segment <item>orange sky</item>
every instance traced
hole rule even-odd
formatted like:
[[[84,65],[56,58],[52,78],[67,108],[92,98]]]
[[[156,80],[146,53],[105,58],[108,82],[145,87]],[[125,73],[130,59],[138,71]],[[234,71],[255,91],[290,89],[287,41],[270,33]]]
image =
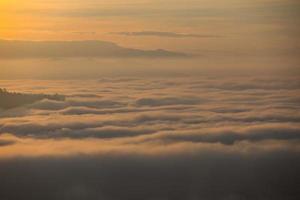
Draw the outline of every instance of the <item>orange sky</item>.
[[[218,65],[217,60],[227,66],[231,66],[237,58],[244,57],[238,63],[243,62],[259,66],[291,62],[293,66],[298,65],[297,58],[300,52],[299,31],[299,14],[300,2],[295,0],[228,0],[224,1],[208,0],[127,0],[100,1],[94,0],[30,0],[26,1],[18,0],[1,0],[0,5],[0,39],[27,40],[93,40],[110,41],[125,47],[143,49],[164,49],[202,56],[201,61],[203,65],[210,64]],[[162,32],[177,34],[177,37],[161,36]],[[137,35],[148,31],[152,31],[150,35]],[[136,35],[120,34],[118,33],[137,33]],[[193,65],[199,63],[198,59]],[[190,35],[197,35],[196,38]]]

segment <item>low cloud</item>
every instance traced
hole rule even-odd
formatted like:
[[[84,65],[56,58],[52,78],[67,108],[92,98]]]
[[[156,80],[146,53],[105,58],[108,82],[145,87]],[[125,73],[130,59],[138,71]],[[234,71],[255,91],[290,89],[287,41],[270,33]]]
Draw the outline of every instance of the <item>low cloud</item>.
[[[2,112],[0,116],[0,197],[4,199],[43,199],[47,200],[58,199],[74,200],[81,199],[92,200],[96,199],[111,200],[137,199],[154,200],[192,200],[196,199],[219,200],[262,199],[267,200],[298,199],[298,187],[300,161],[299,156],[300,127],[299,102],[299,85],[296,78],[265,77],[252,79],[244,77],[202,78],[147,79],[131,78],[70,81],[37,81],[21,80],[22,84],[16,84],[16,80],[0,82],[12,91],[27,91],[35,93],[54,93],[65,94],[66,100],[61,102],[46,99],[15,109]]]
[[[0,139],[0,148],[4,146],[6,146],[14,144],[16,142],[9,140],[4,140]]]
[[[168,32],[150,31],[141,31],[139,32],[112,32],[111,34],[121,35],[128,36],[149,36],[162,37],[179,38],[216,38],[221,37],[217,35],[207,34],[188,34],[184,33]]]
[[[75,31],[71,33],[74,33],[72,34],[85,35],[94,35],[98,32],[86,31]]]
[[[265,140],[288,140],[295,141],[300,140],[300,127],[296,125],[291,124],[287,125],[269,124],[264,125],[256,126],[251,126],[247,128],[235,127],[215,128],[211,128],[199,130],[189,131],[175,131],[163,133],[159,133],[149,136],[147,136],[137,141],[142,142],[156,141],[167,142],[184,142],[217,143],[221,143],[227,145],[231,145],[237,142],[246,141],[253,142],[257,142]]]
[[[300,177],[299,170],[300,165],[299,158],[299,152],[282,148],[270,150],[259,151],[253,147],[243,144],[253,150],[245,155],[237,150],[229,150],[225,147],[215,146],[208,148],[193,148],[193,151],[183,151],[188,148],[188,144],[172,148],[163,147],[174,152],[176,148],[181,149],[180,153],[167,154],[159,153],[152,155],[143,154],[144,150],[140,149],[130,152],[124,147],[109,153],[89,155],[75,155],[68,157],[50,157],[24,158],[0,160],[0,194],[3,199],[30,199],[34,200],[41,199],[49,200],[56,199],[83,199],[90,200],[97,199],[110,200],[133,199],[153,199],[170,200],[184,199],[188,200],[199,199],[231,199],[235,200],[244,199],[259,199],[274,200],[287,199],[296,200],[298,196],[298,186],[297,181]],[[150,146],[143,148],[156,148]]]
[[[136,103],[139,106],[157,106],[174,105],[192,105],[200,103],[203,101],[197,97],[166,97],[164,98],[142,98],[137,100]]]

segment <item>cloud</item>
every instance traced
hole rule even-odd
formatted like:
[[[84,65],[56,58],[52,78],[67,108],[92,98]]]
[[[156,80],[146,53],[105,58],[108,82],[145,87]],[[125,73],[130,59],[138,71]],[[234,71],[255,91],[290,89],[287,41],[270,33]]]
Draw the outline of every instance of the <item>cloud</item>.
[[[74,33],[72,34],[85,35],[94,35],[98,32],[86,31],[75,31],[71,33]]]
[[[14,141],[6,140],[4,140],[0,139],[0,148],[4,146],[6,146],[11,145],[15,143]]]
[[[247,141],[254,142],[258,142],[264,140],[300,140],[300,127],[296,126],[292,124],[287,125],[269,124],[262,125],[250,126],[247,128],[234,127],[214,128],[203,129],[199,130],[185,131],[174,131],[158,133],[153,135],[144,137],[137,141],[142,142],[142,141],[147,142],[156,141],[169,142],[189,142],[212,143],[221,143],[227,145],[231,145],[236,142]]]
[[[81,57],[98,57],[102,58],[119,57],[123,58],[130,57],[186,57],[187,55],[183,53],[169,51],[161,49],[153,50],[145,50],[121,47],[111,42],[97,41],[22,41],[4,40],[0,40],[0,58],[6,58],[4,59],[13,58],[58,58]]]
[[[43,100],[36,102],[29,106],[32,108],[36,109],[51,110],[59,110],[64,108],[68,106],[66,102],[59,101],[55,101],[46,99],[43,99]]]
[[[179,38],[216,38],[221,37],[217,35],[207,34],[188,34],[184,33],[168,32],[150,31],[141,31],[139,32],[111,32],[111,34],[121,35],[128,36],[151,36],[162,37]]]
[[[71,109],[76,112],[76,109],[79,113],[83,111],[79,110],[84,110],[88,111],[93,112],[93,107],[94,108],[102,109],[107,108],[115,108],[122,107],[126,105],[126,103],[116,101],[107,99],[103,99],[99,97],[95,99],[86,100],[73,98],[70,98],[63,102],[61,101],[57,101],[45,99],[34,103],[30,105],[29,106],[29,107],[34,109],[49,110],[61,110],[67,108]],[[102,112],[98,110],[94,110],[96,113],[94,114],[97,114],[97,112],[101,113]],[[73,112],[70,110],[65,113],[70,112],[68,113]]]
[[[123,79],[109,79],[88,81],[89,90],[84,82],[72,81],[63,81],[58,83],[49,91],[46,85],[50,85],[51,81],[32,83],[21,82],[27,91],[34,90],[36,94],[43,92],[64,94],[67,98],[62,102],[45,99],[24,107],[1,113],[0,133],[8,133],[21,137],[46,138],[110,138],[105,132],[111,133],[111,138],[147,136],[144,140],[154,141],[189,142],[196,141],[204,143],[231,143],[245,141],[256,142],[262,140],[297,140],[298,134],[292,134],[293,129],[300,120],[300,115],[296,112],[298,105],[297,93],[299,86],[297,82],[271,78],[265,79],[230,78],[216,79],[212,78],[204,79],[179,79],[165,80],[161,79],[153,80],[133,78],[135,79],[121,78]],[[256,135],[257,130],[251,130],[258,125],[264,125],[268,128],[262,130]],[[23,90],[15,84],[6,83],[6,87],[19,90]],[[156,134],[149,136],[149,131]],[[249,127],[249,130],[244,130],[243,127]],[[277,128],[281,133],[275,133]],[[214,130],[207,129],[214,126]]]
[[[136,136],[152,134],[156,132],[156,130],[155,129],[143,128],[140,127],[134,128],[107,126],[106,127],[100,128],[88,128],[80,130],[65,129],[61,132],[57,132],[58,137],[82,138],[86,138],[89,137],[107,139],[115,138],[132,137]],[[51,136],[47,136],[53,138],[53,133]]]
[[[57,93],[66,95],[65,101],[61,102],[45,99],[23,107],[2,112],[0,116],[0,196],[4,199],[67,199],[92,199],[115,200],[134,199],[159,200],[230,199],[236,200],[245,199],[298,199],[298,187],[300,161],[299,157],[300,125],[298,93],[300,88],[296,78],[286,77],[259,77],[255,78],[239,77],[215,77],[159,79],[143,78],[128,78],[106,78],[94,80],[36,81],[32,80],[8,81],[0,82],[12,91],[26,91],[36,93]]]
[[[299,152],[282,148],[260,151],[252,147],[248,154],[243,154],[237,149],[228,151],[228,147],[195,148],[191,151],[184,151],[189,145],[174,147],[173,152],[177,148],[181,152],[170,154],[164,154],[160,152],[154,155],[144,154],[142,148],[135,152],[128,152],[125,147],[116,151],[104,154],[84,155],[75,155],[67,157],[42,157],[32,158],[28,157],[0,160],[0,193],[3,199],[18,199],[23,198],[35,200],[40,199],[84,199],[88,200],[97,199],[110,200],[133,199],[160,199],[164,200],[171,199],[184,199],[188,200],[197,199],[265,199],[269,200],[286,199],[296,200],[298,196],[297,181],[300,177],[299,170],[300,164],[298,156]]]
[[[192,105],[197,104],[203,101],[196,97],[166,97],[164,98],[142,98],[137,100],[136,103],[139,106],[156,106],[173,105]]]

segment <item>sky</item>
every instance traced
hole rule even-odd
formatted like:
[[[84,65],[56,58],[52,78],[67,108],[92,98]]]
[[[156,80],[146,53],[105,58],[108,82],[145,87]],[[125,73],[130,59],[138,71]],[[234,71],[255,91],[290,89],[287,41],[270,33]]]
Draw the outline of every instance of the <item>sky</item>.
[[[1,79],[20,78],[81,78],[95,78],[101,76],[121,75],[126,76],[157,75],[157,71],[161,70],[163,75],[214,73],[216,71],[221,74],[233,71],[239,74],[246,74],[254,71],[260,73],[299,74],[298,59],[299,51],[299,13],[300,3],[295,0],[228,0],[224,1],[192,0],[165,0],[137,1],[131,0],[123,1],[69,0],[57,1],[31,0],[25,1],[17,0],[0,2],[0,45],[2,74]],[[140,52],[128,52],[124,54],[114,53],[114,56],[108,55],[92,55],[85,53],[79,53],[68,56],[60,53],[59,58],[48,52],[42,58],[35,53],[40,48],[51,51],[51,44],[44,44],[50,41],[70,42],[97,40],[98,41],[111,42],[123,48],[140,50]],[[40,42],[42,47],[33,47],[27,43],[26,50],[32,47],[33,55],[27,55],[19,41]],[[85,43],[85,47],[79,46],[74,48],[85,52],[91,52],[93,47]],[[106,52],[107,47],[99,44],[99,48]],[[173,56],[166,56],[165,51],[170,51]],[[72,72],[72,68],[67,66],[75,67],[78,74]],[[60,51],[69,51],[64,46]],[[7,45],[7,40],[12,41]]]
[[[300,40],[300,0],[294,0],[26,0],[0,0],[0,200],[204,200],[298,200],[300,196],[299,190],[300,170]]]

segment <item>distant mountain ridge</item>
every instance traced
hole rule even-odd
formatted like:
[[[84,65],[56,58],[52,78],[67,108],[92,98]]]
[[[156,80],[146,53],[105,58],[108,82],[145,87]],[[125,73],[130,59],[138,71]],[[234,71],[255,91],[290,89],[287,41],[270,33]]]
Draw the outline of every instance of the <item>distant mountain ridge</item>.
[[[62,95],[56,94],[52,95],[44,94],[26,94],[20,93],[10,92],[5,89],[1,89],[0,87],[0,109],[9,109],[25,105],[30,104],[43,99],[47,99],[59,101],[64,101],[65,99],[66,98]]]
[[[187,57],[188,55],[184,53],[165,50],[163,49],[146,50],[140,49],[122,47],[112,42],[94,40],[78,41],[29,41],[7,40],[0,40],[0,58],[15,58],[13,59],[22,58],[66,58],[89,57],[103,58],[118,57],[122,58],[133,57],[161,57],[159,58],[168,57]]]

